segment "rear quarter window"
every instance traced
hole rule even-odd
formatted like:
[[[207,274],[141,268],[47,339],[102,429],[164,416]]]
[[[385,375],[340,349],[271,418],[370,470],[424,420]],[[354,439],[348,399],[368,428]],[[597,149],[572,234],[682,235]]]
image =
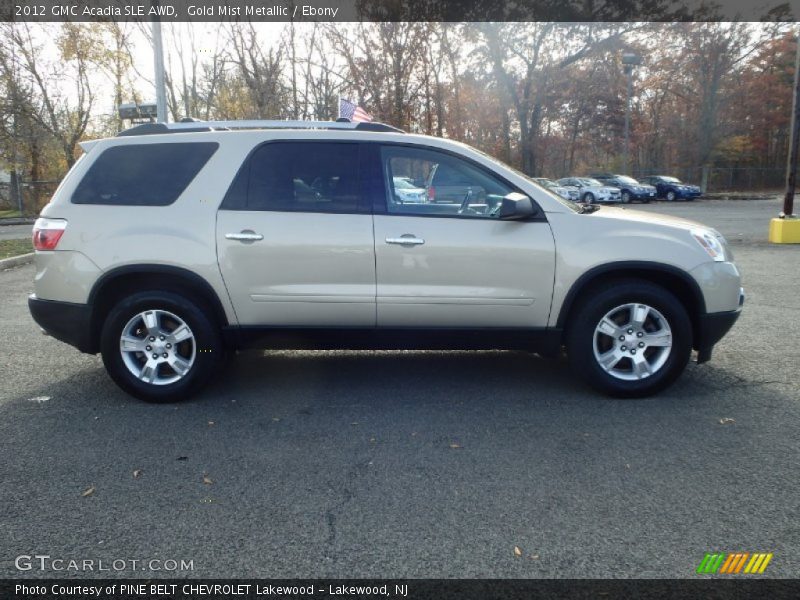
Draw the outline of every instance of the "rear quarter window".
[[[192,142],[184,143],[133,144],[115,146],[107,149],[94,161],[73,193],[71,201],[76,204],[124,205],[131,206],[165,206],[173,203],[183,192],[219,147],[216,142]]]

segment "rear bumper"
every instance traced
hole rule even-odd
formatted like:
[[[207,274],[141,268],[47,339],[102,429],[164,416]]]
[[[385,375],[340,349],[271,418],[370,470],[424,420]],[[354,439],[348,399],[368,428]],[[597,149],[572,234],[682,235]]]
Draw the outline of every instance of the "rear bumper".
[[[28,297],[29,310],[35,322],[42,328],[44,332],[56,339],[71,345],[86,353],[96,353],[97,349],[93,347],[91,331],[91,305],[39,299],[33,294]]]

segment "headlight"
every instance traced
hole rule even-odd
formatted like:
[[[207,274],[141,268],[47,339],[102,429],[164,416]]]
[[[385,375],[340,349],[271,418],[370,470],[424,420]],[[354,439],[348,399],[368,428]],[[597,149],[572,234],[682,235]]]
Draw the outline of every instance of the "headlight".
[[[713,232],[705,229],[693,229],[691,232],[696,241],[698,242],[714,261],[721,262],[726,260],[724,245]]]

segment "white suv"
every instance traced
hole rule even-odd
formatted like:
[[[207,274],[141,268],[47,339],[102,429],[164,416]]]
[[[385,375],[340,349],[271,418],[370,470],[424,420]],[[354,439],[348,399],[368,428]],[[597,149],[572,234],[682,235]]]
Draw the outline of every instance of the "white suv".
[[[701,363],[738,318],[743,300],[739,274],[724,240],[716,231],[689,221],[609,207],[581,206],[550,193],[522,174],[461,143],[405,133],[382,124],[255,121],[142,125],[113,138],[82,143],[85,153],[70,171],[33,227],[37,270],[30,312],[45,332],[88,353],[101,353],[110,376],[127,392],[152,402],[187,398],[213,375],[227,352],[243,347],[375,349],[518,349],[554,356],[565,346],[572,368],[593,387],[615,396],[644,396],[665,388],[682,372],[694,347]],[[411,182],[423,189],[434,173],[446,172],[461,185],[459,197],[407,203],[396,182]]]

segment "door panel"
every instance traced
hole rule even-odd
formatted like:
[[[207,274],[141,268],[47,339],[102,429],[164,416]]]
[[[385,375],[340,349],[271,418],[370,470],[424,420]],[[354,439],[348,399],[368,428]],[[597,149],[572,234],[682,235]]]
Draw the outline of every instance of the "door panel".
[[[526,221],[501,221],[496,216],[504,197],[516,189],[491,171],[457,155],[432,149],[398,145],[384,145],[380,151],[380,169],[384,185],[385,210],[374,216],[377,289],[377,322],[380,327],[523,327],[547,327],[553,287],[555,262],[553,235],[548,223],[542,219]],[[425,204],[399,202],[391,184],[397,177],[421,182],[430,188],[438,181],[441,188],[452,182],[462,183],[467,192],[443,199],[436,189]]]
[[[520,222],[477,219],[418,216],[375,215],[377,282],[377,321],[379,326],[426,327],[546,327],[548,318],[554,278],[554,241],[547,222]],[[412,246],[386,243],[386,239],[398,238],[410,234],[425,243]]]
[[[217,244],[220,269],[241,325],[318,326],[374,326],[376,321],[375,308],[375,270],[372,219],[370,215],[265,212],[257,211],[219,211],[217,226]],[[226,234],[249,230],[263,236],[263,240],[250,242],[226,239]]]
[[[365,157],[359,144],[328,141],[298,142],[268,142],[256,149],[237,175],[218,213],[216,238],[219,266],[240,324],[249,325],[348,327],[373,327],[376,322],[375,296],[376,292],[373,225],[360,164]]]

